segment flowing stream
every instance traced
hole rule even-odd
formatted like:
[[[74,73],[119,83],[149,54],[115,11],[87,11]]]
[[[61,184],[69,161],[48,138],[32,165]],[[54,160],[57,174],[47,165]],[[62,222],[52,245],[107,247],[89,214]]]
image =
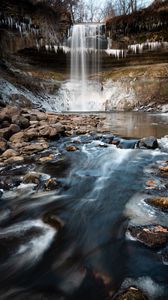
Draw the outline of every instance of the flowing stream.
[[[62,138],[57,141],[53,141],[50,146],[54,154],[58,152],[58,159],[43,165],[34,165],[33,161],[27,164],[1,168],[1,176],[13,177],[22,176],[29,171],[42,172],[43,178],[56,177],[63,187],[55,191],[44,191],[37,189],[34,184],[22,184],[2,193],[1,197],[0,232],[0,270],[1,274],[0,285],[0,291],[1,299],[45,299],[102,300],[111,299],[110,295],[121,287],[126,287],[132,284],[141,288],[151,300],[166,300],[168,296],[168,283],[167,279],[168,267],[162,260],[161,255],[158,250],[152,250],[129,238],[126,234],[127,227],[130,222],[134,224],[157,224],[168,226],[167,213],[159,211],[146,204],[143,200],[151,196],[152,191],[146,189],[146,181],[155,181],[157,186],[154,192],[167,195],[166,183],[168,179],[158,177],[154,171],[153,167],[168,159],[168,145],[166,138],[160,140],[161,149],[152,150],[130,149],[120,149],[108,143],[109,134],[93,134]],[[45,215],[60,218],[65,226],[61,229],[56,228],[46,222]],[[75,145],[79,149],[74,152],[66,152],[66,144]],[[162,128],[162,123],[168,129],[168,122],[157,116],[158,127]],[[152,132],[151,120],[156,121],[151,115],[151,119],[145,118]],[[138,137],[133,124],[131,136]],[[123,128],[125,122],[122,114],[117,116],[122,122]],[[139,124],[143,125],[145,114],[143,119],[139,117]]]

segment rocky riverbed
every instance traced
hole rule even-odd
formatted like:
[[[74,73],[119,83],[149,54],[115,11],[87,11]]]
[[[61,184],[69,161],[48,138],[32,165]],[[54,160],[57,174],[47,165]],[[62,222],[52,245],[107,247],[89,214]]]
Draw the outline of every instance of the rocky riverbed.
[[[93,115],[87,114],[59,114],[30,109],[7,106],[0,111],[0,187],[1,209],[0,220],[1,230],[0,234],[1,256],[0,269],[4,274],[0,284],[0,288],[2,299],[46,299],[96,299],[121,299],[148,299],[167,300],[167,263],[168,223],[167,219],[168,197],[167,187],[168,183],[168,137],[158,138],[152,136],[141,138],[127,139],[114,134],[106,124],[105,116],[97,114]],[[135,269],[132,267],[136,261]]]

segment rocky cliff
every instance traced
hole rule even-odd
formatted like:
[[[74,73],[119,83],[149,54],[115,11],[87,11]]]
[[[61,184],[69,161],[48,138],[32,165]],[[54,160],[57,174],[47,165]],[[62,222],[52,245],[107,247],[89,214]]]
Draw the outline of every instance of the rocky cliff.
[[[40,1],[22,0],[18,2],[17,0],[1,0],[0,17],[0,48],[1,56],[4,56],[8,53],[15,53],[20,50],[27,48],[36,48],[45,47],[45,45],[58,45],[62,42],[66,35],[69,27],[71,23],[71,18],[64,5],[56,6],[51,5],[49,1]]]

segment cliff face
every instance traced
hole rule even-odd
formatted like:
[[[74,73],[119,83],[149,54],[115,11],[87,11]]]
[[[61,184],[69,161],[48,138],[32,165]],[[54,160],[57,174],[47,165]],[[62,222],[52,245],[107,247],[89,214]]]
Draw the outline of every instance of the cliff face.
[[[106,24],[107,32],[113,40],[113,46],[125,48],[130,44],[137,43],[142,43],[147,40],[154,41],[168,41],[168,30],[167,32],[168,24],[168,0],[164,1],[158,1],[154,4],[145,9],[139,11],[128,15],[120,16],[109,19]]]
[[[66,10],[63,6],[57,7],[48,4],[48,1],[44,2],[35,0],[34,1],[28,0],[22,0],[18,2],[17,0],[1,0],[0,17],[0,51],[3,56],[8,53],[15,53],[19,50],[35,47],[38,49],[47,45],[59,45],[63,40],[66,35],[71,22],[70,14]]]

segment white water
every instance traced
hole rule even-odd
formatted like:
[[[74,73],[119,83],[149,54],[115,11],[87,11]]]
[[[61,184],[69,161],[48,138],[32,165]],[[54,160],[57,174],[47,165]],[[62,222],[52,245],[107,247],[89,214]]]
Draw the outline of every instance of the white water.
[[[72,98],[69,104],[69,110],[80,111],[95,110],[95,104],[93,110],[88,103],[93,104],[95,99],[99,102],[100,87],[97,87],[97,84],[92,84],[92,90],[88,89],[88,79],[91,74],[94,76],[98,74],[99,70],[100,59],[99,55],[100,49],[100,25],[94,24],[78,24],[73,26],[72,30],[71,45],[71,67],[70,88],[72,92]]]

